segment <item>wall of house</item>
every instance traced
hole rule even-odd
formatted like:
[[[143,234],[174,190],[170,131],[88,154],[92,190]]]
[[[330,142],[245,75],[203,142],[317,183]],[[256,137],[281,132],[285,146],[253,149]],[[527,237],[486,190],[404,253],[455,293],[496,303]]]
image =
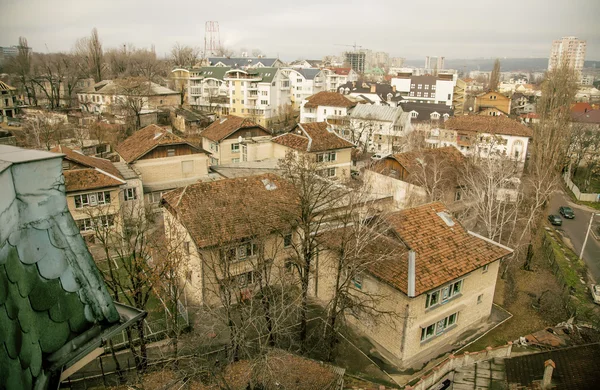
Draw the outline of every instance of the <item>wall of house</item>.
[[[169,95],[159,95],[149,96],[147,105],[149,109],[154,109],[165,106],[179,106],[181,103],[181,94],[171,94]]]
[[[475,102],[475,111],[478,111],[486,107],[493,107],[498,109],[506,113],[510,113],[511,103],[511,99],[499,93],[495,92],[490,92],[483,95],[476,97]]]
[[[454,82],[449,80],[440,80],[436,80],[435,102],[441,104],[445,104],[451,107],[452,103],[454,90]]]
[[[332,168],[336,168],[336,178],[343,180],[347,180],[350,176],[352,164],[351,157],[351,151],[350,147],[345,149],[340,149],[328,151],[327,152],[336,152],[336,161],[323,162],[319,163],[317,169]],[[314,152],[310,154],[316,156],[313,158],[317,159],[317,154],[324,153],[322,152]]]
[[[144,160],[160,158],[164,158],[168,156],[168,150],[174,149],[175,153],[175,156],[182,156],[200,153],[189,145],[183,144],[181,145],[172,145],[158,146],[143,156],[138,159],[140,160]]]
[[[275,144],[271,142],[257,141],[259,142],[247,142],[245,145],[247,149],[247,161],[259,161],[267,159],[273,158],[273,149]]]
[[[420,187],[389,176],[387,175],[381,174],[369,169],[365,169],[362,174],[364,181],[372,193],[386,195],[393,197],[395,207],[402,209],[423,203],[426,195],[425,190]]]
[[[202,153],[195,153],[197,154],[142,160],[138,160],[133,164],[134,168],[141,174],[141,178],[144,184],[154,184],[185,179],[198,178],[205,177],[208,173],[208,158],[206,154]],[[191,171],[183,173],[183,162],[193,161],[193,163]]]

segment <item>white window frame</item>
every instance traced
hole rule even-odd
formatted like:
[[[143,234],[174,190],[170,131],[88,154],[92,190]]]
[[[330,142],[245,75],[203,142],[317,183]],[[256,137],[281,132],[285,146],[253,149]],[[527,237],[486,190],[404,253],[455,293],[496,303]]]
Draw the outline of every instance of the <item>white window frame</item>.
[[[238,143],[234,143],[232,144],[231,145],[231,153],[239,153],[240,151],[240,144]]]
[[[446,317],[427,326],[421,328],[421,335],[420,339],[421,343],[441,335],[450,328],[457,324],[459,312],[455,312]],[[431,331],[428,330],[431,329]]]
[[[133,187],[129,187],[131,188],[125,188],[123,191],[124,196],[124,200],[127,201],[136,200],[138,195],[137,192],[137,188]]]
[[[436,307],[445,303],[452,298],[461,294],[463,289],[464,279],[461,279],[443,287],[437,289],[426,294],[426,298],[425,307],[427,309]]]

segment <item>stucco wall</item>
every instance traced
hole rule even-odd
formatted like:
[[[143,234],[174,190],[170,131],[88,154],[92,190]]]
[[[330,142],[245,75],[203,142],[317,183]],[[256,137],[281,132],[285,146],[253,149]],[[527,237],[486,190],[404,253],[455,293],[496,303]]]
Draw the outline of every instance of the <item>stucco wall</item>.
[[[208,173],[208,161],[207,156],[203,153],[144,160],[138,160],[133,164],[135,169],[141,173],[141,178],[144,184],[155,184],[165,182],[206,176]],[[182,168],[182,161],[193,161],[193,170],[189,173],[184,174]]]

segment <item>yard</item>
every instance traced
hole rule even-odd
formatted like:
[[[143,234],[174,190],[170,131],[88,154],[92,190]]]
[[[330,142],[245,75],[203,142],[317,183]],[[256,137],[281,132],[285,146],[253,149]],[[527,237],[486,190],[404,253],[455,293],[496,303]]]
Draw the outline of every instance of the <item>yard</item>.
[[[580,167],[573,176],[572,180],[582,192],[589,193],[600,193],[600,175],[590,172],[588,167]]]

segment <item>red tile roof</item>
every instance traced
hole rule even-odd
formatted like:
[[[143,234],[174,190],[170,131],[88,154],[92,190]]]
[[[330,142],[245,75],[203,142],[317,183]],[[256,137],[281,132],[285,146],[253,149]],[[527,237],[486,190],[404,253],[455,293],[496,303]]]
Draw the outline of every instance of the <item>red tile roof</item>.
[[[117,186],[124,184],[125,180],[116,167],[108,160],[84,155],[65,146],[59,145],[51,149],[52,152],[65,154],[65,159],[88,168],[64,170],[66,191],[69,192]]]
[[[276,175],[269,174],[247,177],[242,177],[209,182],[198,183],[171,191],[164,195],[162,203],[186,228],[197,246],[201,248],[225,244],[229,242],[267,233],[290,227],[283,219],[280,207],[274,207],[274,202],[278,205],[284,205],[288,209],[293,208],[295,193],[291,184]]]
[[[494,116],[467,115],[463,116],[454,116],[449,118],[444,124],[445,128],[453,130],[492,134],[493,134],[528,137],[532,137],[533,134],[532,129],[516,121],[505,116]]]
[[[231,115],[218,119],[205,129],[200,135],[213,141],[219,142],[240,129],[251,128],[259,128],[265,132],[265,135],[270,134],[268,130],[249,119]]]
[[[341,149],[354,147],[354,144],[342,138],[333,131],[328,130],[328,123],[324,122],[314,122],[310,123],[298,123],[290,132],[273,138],[273,142],[304,152],[316,152]]]
[[[426,163],[432,161],[442,162],[449,166],[454,166],[458,167],[466,161],[465,157],[455,146],[449,146],[440,148],[419,150],[396,154],[385,158],[393,158],[404,167],[409,174],[415,173],[419,166],[419,159],[422,159]]]
[[[311,108],[315,108],[319,106],[336,107],[354,107],[357,103],[349,99],[345,96],[339,93],[335,92],[322,91],[308,97],[304,107]]]
[[[332,67],[327,69],[332,70],[335,74],[340,75],[349,75],[352,69],[349,67],[344,68],[340,67]]]
[[[571,112],[576,113],[581,113],[593,110],[594,108],[592,105],[586,102],[580,102],[573,104],[571,107]]]
[[[511,250],[467,231],[459,222],[450,217],[450,213],[442,203],[436,202],[396,212],[386,217],[387,221],[400,238],[408,247],[416,252],[416,277],[415,294],[419,295],[440,286],[510,254]],[[402,291],[407,292],[406,278],[402,274],[406,268],[407,257],[404,257],[389,265],[385,272],[380,272],[378,276]],[[448,225],[438,213],[442,213],[451,221],[452,226]]]
[[[156,125],[152,124],[136,132],[120,144],[118,145],[116,149],[119,154],[126,162],[131,163],[135,161],[159,145],[175,145],[186,144],[199,151],[204,152],[199,148],[193,145],[182,138]]]

